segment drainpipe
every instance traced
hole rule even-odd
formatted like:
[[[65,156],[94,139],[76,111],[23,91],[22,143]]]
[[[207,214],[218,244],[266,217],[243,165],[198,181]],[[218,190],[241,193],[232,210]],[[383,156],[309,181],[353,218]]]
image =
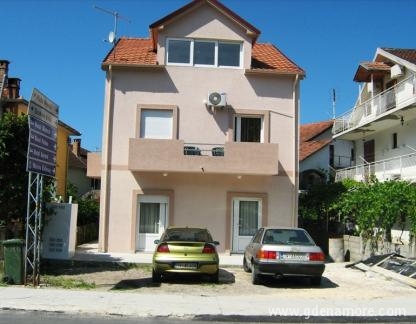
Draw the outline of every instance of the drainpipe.
[[[298,98],[299,90],[299,75],[296,73],[293,86],[293,96],[295,111],[294,117],[295,119],[294,136],[295,142],[294,159],[295,163],[294,178],[294,191],[292,196],[294,201],[292,203],[294,207],[293,210],[294,210],[292,218],[292,226],[298,227],[298,203],[299,181],[299,114],[300,116],[299,108],[300,104],[299,103],[299,96]]]
[[[102,165],[101,173],[100,216],[99,241],[99,250],[102,252],[108,252],[108,246],[109,212],[110,200],[111,166],[111,145],[112,141],[113,115],[112,113],[113,109],[113,90],[112,77],[113,79],[112,65],[109,65],[107,74],[108,78],[106,98],[104,109],[103,128],[102,151],[102,155],[101,159]]]

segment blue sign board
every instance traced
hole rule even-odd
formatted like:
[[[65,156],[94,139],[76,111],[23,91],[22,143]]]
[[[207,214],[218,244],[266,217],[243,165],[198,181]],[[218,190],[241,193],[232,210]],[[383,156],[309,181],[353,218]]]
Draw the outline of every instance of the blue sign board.
[[[27,171],[54,177],[56,169],[56,147],[58,116],[58,106],[45,96],[38,90],[34,89],[32,95],[31,102],[30,100],[28,109],[29,119],[29,142],[27,158]]]

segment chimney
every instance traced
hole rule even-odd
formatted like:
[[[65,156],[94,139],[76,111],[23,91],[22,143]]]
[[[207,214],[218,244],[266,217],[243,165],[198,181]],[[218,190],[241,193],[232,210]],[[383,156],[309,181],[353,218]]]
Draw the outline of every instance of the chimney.
[[[8,92],[8,98],[11,99],[18,99],[20,96],[20,85],[21,79],[17,78],[8,78],[8,86],[7,84]]]
[[[6,88],[8,72],[8,69],[10,62],[6,60],[0,59],[0,91]],[[2,96],[2,93],[0,93],[0,96]],[[3,83],[4,80],[4,85]]]
[[[78,157],[80,156],[81,140],[82,139],[74,139],[72,145],[72,152]]]

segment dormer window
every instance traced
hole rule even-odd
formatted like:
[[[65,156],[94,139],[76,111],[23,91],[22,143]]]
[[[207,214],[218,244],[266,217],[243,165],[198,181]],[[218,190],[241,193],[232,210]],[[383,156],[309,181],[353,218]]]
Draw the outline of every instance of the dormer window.
[[[231,42],[212,40],[186,39],[175,39],[171,38],[167,40],[167,58],[166,60],[168,65],[178,65],[204,67],[223,67],[240,68],[242,60],[242,44],[237,42]]]

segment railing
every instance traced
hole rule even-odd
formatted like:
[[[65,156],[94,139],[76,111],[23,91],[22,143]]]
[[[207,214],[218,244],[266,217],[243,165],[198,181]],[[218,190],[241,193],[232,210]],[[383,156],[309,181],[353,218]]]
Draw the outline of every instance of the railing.
[[[397,179],[416,179],[416,153],[414,152],[409,154],[391,158],[374,162],[373,163],[363,164],[357,166],[336,171],[335,181],[341,181],[345,179],[352,179],[358,181],[366,181],[371,176],[375,176],[378,180],[383,181]]]
[[[351,110],[335,119],[332,132],[333,134],[337,134],[358,126],[363,125],[372,121],[382,114],[394,108],[403,108],[415,102],[416,96],[416,75],[412,75],[394,86],[384,91],[363,103],[357,105]]]
[[[224,144],[213,144],[193,143],[185,143],[184,148],[184,155],[193,155],[212,156],[224,156]]]
[[[353,162],[351,158],[351,156],[347,156],[335,155],[331,166],[335,168],[342,168],[351,167]]]

